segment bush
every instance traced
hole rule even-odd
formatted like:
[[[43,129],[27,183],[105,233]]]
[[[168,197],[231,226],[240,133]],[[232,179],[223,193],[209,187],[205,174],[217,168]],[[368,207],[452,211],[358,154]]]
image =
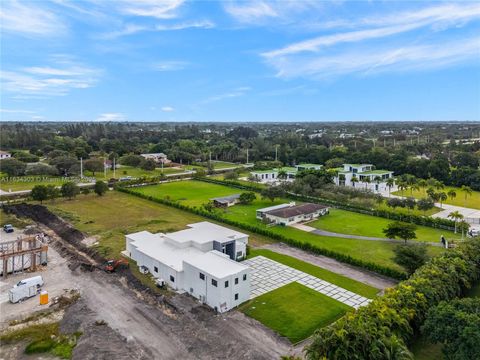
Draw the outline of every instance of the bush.
[[[58,175],[58,170],[54,167],[46,164],[40,163],[27,167],[26,171],[26,175],[49,175],[51,176]]]
[[[422,324],[428,311],[442,301],[448,301],[461,295],[480,279],[480,239],[470,239],[459,245],[459,247],[431,260],[425,265],[419,268],[409,279],[402,282],[394,288],[387,289],[384,296],[376,298],[368,305],[350,313],[336,322],[315,332],[312,343],[305,348],[307,359],[313,360],[326,358],[347,359],[351,358],[360,359],[384,359],[389,358],[410,359],[411,355],[406,350],[406,344],[411,340]]]
[[[25,353],[27,354],[42,353],[49,352],[55,345],[55,341],[50,338],[46,338],[48,339],[43,339],[31,342],[25,349]]]
[[[37,162],[39,161],[39,157],[33,154],[24,152],[22,151],[20,151],[13,154],[13,157],[18,160],[27,163],[32,163]]]

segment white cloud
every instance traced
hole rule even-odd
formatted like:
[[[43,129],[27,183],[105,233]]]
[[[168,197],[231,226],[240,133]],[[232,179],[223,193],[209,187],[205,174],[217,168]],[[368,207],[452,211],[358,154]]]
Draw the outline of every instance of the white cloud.
[[[248,23],[262,18],[269,17],[276,17],[280,15],[274,10],[272,6],[267,3],[263,1],[257,1],[253,2],[243,2],[239,4],[237,3],[227,3],[224,10],[239,21]]]
[[[156,63],[152,66],[154,70],[163,72],[166,71],[175,71],[182,70],[189,66],[189,63],[184,61],[161,61]]]
[[[246,93],[250,91],[251,89],[250,87],[246,86],[242,87],[238,87],[228,92],[210,97],[202,101],[201,103],[205,103],[203,104],[210,103],[220,101],[225,99],[238,97],[246,95]]]
[[[197,28],[210,29],[215,27],[214,23],[208,20],[203,20],[199,21],[185,22],[182,23],[166,25],[162,24],[156,25],[155,28],[156,31],[167,31],[182,30],[192,28]]]
[[[125,121],[127,118],[125,114],[121,113],[102,113],[96,120],[96,121],[101,122],[116,122]]]
[[[65,57],[58,57],[53,61],[55,66],[44,66],[17,68],[10,70],[2,70],[0,73],[0,80],[4,91],[9,93],[16,94],[22,98],[37,97],[56,96],[65,95],[73,89],[82,89],[91,87],[95,85],[102,71],[82,65],[81,65],[66,59]]]
[[[276,68],[280,77],[304,77],[320,79],[340,75],[352,73],[358,73],[363,76],[386,71],[401,71],[427,69],[434,69],[478,58],[480,54],[480,38],[476,37],[468,39],[425,45],[414,45],[395,48],[376,49],[372,51],[361,49],[334,55],[305,56],[286,61],[282,58],[268,60],[270,64]]]
[[[34,114],[35,112],[30,110],[14,109],[5,109],[1,108],[0,111],[2,113],[20,114]]]
[[[3,1],[0,8],[0,21],[2,29],[2,32],[9,32],[18,33],[29,36],[59,36],[66,33],[67,27],[59,17],[49,10],[35,5],[35,2]]]
[[[449,37],[436,36],[440,31],[453,27],[464,26],[470,21],[480,19],[480,4],[455,4],[435,6],[414,11],[398,13],[376,18],[360,19],[354,26],[375,26],[375,27],[320,36],[290,44],[279,49],[269,51],[261,54],[267,63],[275,68],[279,77],[291,77],[304,76],[319,78],[348,73],[359,72],[365,75],[382,71],[403,71],[409,69],[421,69],[434,68],[478,58],[480,50],[478,39],[465,36],[454,41]],[[424,35],[404,34],[420,28]],[[380,42],[373,40],[394,36],[393,40]]]
[[[169,106],[164,106],[160,109],[164,112],[173,112],[175,109],[173,107]]]
[[[119,1],[119,9],[123,14],[135,16],[148,17],[152,17],[160,19],[169,19],[174,18],[178,16],[178,10],[184,2],[184,0],[137,0],[133,1],[129,0]]]

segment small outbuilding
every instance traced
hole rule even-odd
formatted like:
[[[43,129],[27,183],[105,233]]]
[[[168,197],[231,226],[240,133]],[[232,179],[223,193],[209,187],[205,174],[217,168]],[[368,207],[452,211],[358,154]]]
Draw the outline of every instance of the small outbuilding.
[[[235,194],[223,197],[220,197],[209,199],[213,202],[214,206],[221,208],[226,208],[234,205],[238,203],[239,202],[240,194]]]
[[[309,221],[329,213],[329,207],[324,205],[312,203],[308,203],[297,205],[294,202],[289,204],[283,204],[263,209],[257,210],[257,218],[272,223],[285,226],[295,224],[300,222]]]

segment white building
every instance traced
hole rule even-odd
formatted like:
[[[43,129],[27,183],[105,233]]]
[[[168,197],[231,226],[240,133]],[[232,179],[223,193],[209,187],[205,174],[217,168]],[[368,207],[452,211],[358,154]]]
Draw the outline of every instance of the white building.
[[[166,164],[171,163],[171,160],[168,159],[166,154],[162,153],[149,153],[145,154],[142,154],[140,155],[146,159],[150,159],[153,160],[157,163],[161,163]]]
[[[221,197],[214,198],[210,199],[216,207],[226,208],[234,205],[238,203],[239,202],[240,194],[233,194],[233,195]]]
[[[377,193],[388,192],[387,180],[393,177],[393,172],[386,170],[375,170],[372,164],[344,164],[343,168],[337,168],[337,176],[334,177],[334,181],[337,186],[345,186],[372,191]]]
[[[308,203],[297,205],[293,202],[287,204],[283,204],[256,210],[256,218],[260,220],[279,225],[285,226],[312,220],[329,213],[329,207],[323,205],[312,203]]]
[[[11,153],[4,151],[0,150],[0,160],[4,159],[11,158]]]
[[[301,171],[311,169],[315,170],[319,170],[324,166],[319,164],[300,164],[293,167],[289,167],[275,168],[270,170],[254,171],[250,172],[251,177],[252,177],[257,181],[261,183],[275,184],[275,183],[283,181],[293,181],[298,172]],[[286,177],[282,178],[278,178],[280,173],[284,173]]]
[[[164,280],[169,286],[175,290],[188,293],[219,312],[225,312],[248,300],[250,296],[250,268],[234,260],[243,259],[246,255],[246,246],[248,242],[248,235],[208,222],[201,222],[188,225],[188,229],[166,234],[161,233],[155,234],[145,231],[126,235],[126,248],[124,254],[137,262],[138,267],[146,267],[155,278]]]

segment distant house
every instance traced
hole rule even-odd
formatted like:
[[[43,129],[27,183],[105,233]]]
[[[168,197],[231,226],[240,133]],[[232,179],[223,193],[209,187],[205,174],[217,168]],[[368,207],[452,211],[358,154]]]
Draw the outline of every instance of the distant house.
[[[164,163],[162,164],[167,164],[171,163],[171,160],[168,159],[166,154],[162,153],[149,153],[145,154],[142,154],[140,155],[146,159],[150,159],[154,161],[159,164]]]
[[[0,150],[0,160],[4,159],[11,158],[11,153],[4,151]]]
[[[343,168],[337,168],[337,174],[334,178],[334,181],[337,186],[343,186],[352,187],[360,189],[370,190],[377,193],[388,191],[387,181],[389,178],[393,178],[393,172],[388,170],[377,170],[370,164],[344,164]]]
[[[309,221],[329,213],[329,207],[324,205],[312,203],[308,203],[297,205],[293,202],[288,204],[283,204],[257,210],[256,215],[257,219],[284,226],[295,224],[300,222]]]
[[[216,207],[226,208],[234,205],[238,203],[239,201],[240,194],[236,194],[232,195],[223,197],[219,197],[210,199]]]
[[[301,171],[311,169],[317,170],[321,169],[324,165],[316,164],[300,164],[294,167],[288,167],[276,168],[269,170],[253,171],[249,174],[257,181],[263,183],[267,183],[272,184],[283,181],[293,181],[298,172]]]

